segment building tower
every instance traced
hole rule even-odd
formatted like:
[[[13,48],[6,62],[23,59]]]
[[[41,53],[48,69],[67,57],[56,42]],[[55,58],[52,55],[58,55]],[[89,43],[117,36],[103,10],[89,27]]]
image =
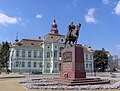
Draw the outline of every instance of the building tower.
[[[19,44],[18,40],[19,42],[18,37],[17,35],[15,41],[13,44],[13,46],[18,46]]]
[[[52,34],[58,34],[57,24],[55,18],[52,24],[52,28],[50,32]]]

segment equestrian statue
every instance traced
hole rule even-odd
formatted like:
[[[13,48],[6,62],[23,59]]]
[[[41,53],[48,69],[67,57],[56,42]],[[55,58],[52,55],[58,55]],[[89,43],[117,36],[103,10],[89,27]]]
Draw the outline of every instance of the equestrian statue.
[[[79,24],[75,26],[73,23],[72,21],[71,23],[68,27],[68,31],[65,39],[65,47],[68,42],[70,45],[71,46],[75,45],[77,42],[79,35],[79,31],[81,26],[80,22]],[[72,44],[71,45],[71,43],[72,43]]]

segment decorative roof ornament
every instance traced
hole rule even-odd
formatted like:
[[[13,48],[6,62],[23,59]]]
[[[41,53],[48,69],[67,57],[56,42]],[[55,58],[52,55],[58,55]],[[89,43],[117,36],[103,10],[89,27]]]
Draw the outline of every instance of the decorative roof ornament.
[[[52,28],[56,28],[57,30],[57,24],[55,18],[54,21],[52,24]]]
[[[58,34],[57,24],[55,18],[52,24],[52,28],[50,32],[52,34]]]
[[[18,38],[18,33],[17,33],[15,41],[13,44],[13,46],[19,46],[20,44]]]
[[[18,36],[16,36],[15,42],[16,42],[20,41],[18,40]]]

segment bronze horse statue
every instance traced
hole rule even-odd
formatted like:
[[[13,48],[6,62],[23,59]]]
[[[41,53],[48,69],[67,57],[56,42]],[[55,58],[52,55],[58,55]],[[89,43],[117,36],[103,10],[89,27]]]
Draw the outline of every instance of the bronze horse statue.
[[[72,46],[71,42],[74,44],[72,45],[76,44],[79,36],[79,31],[81,26],[80,22],[77,26],[73,25],[73,22],[69,25],[68,30],[65,40],[65,46],[66,48],[66,43],[70,42],[69,43],[71,47]]]

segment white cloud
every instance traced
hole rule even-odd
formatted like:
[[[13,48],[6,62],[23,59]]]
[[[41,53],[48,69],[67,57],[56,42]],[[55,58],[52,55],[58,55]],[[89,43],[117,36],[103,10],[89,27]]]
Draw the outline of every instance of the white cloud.
[[[112,13],[117,14],[115,15],[120,15],[120,1],[118,1],[118,2]]]
[[[3,13],[0,13],[0,23],[4,25],[9,24],[16,24],[18,22],[17,18],[11,17],[8,16]]]
[[[110,3],[110,0],[102,0],[103,4],[107,5],[108,4]]]
[[[19,17],[18,20],[21,21],[23,19]]]
[[[96,9],[94,8],[90,8],[88,11],[88,13],[89,14],[85,15],[85,19],[87,23],[96,23],[96,18],[95,20],[94,14]]]
[[[120,45],[118,45],[117,44],[116,49],[120,51]]]
[[[37,19],[41,19],[43,17],[42,14],[37,14],[36,17]]]

